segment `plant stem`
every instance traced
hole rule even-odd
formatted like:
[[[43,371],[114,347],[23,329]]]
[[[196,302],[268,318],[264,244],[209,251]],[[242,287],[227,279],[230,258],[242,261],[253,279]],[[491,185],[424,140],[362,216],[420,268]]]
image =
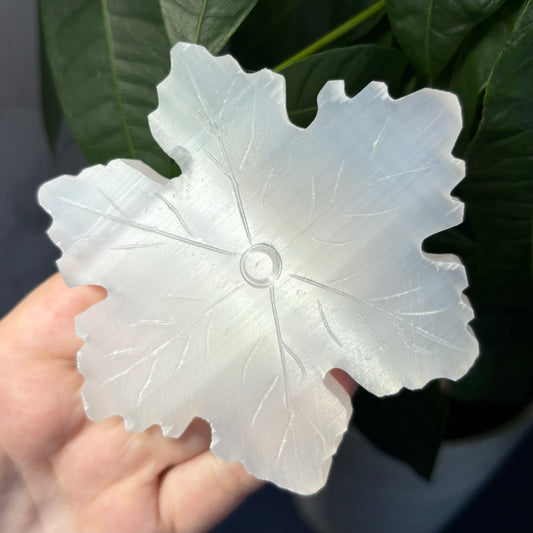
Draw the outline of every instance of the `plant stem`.
[[[297,61],[304,59],[326,46],[380,11],[385,8],[385,0],[380,0],[342,24],[314,42],[310,45],[278,65],[273,70],[277,72]]]

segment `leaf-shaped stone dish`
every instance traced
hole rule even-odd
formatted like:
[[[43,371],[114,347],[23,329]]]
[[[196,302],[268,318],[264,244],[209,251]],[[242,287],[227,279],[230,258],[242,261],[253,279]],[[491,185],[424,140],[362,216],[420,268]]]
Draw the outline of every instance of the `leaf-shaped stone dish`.
[[[461,293],[467,284],[464,269],[455,258],[428,259],[420,250],[423,238],[462,221],[462,204],[449,195],[463,175],[463,164],[450,154],[461,125],[460,108],[454,95],[428,88],[392,101],[384,84],[373,82],[351,100],[345,95],[342,81],[328,82],[318,96],[318,115],[307,129],[296,128],[286,117],[284,77],[266,70],[247,75],[230,56],[213,57],[199,45],[179,44],[173,48],[171,73],[159,86],[159,107],[149,118],[154,138],[183,169],[183,175],[168,182],[140,162],[120,160],[87,168],[77,177],[61,176],[42,186],[38,199],[54,219],[49,235],[64,251],[58,265],[68,285],[98,284],[107,288],[108,298],[77,317],[77,328],[85,343],[79,355],[79,367],[86,380],[82,393],[87,413],[92,420],[122,414],[128,430],[139,431],[159,423],[165,435],[178,438],[194,417],[203,417],[213,426],[212,450],[224,459],[241,461],[253,475],[301,493],[311,493],[323,486],[334,454],[351,415],[350,398],[328,371],[340,367],[376,395],[393,394],[402,387],[417,388],[436,377],[456,379],[467,371],[477,354],[477,343],[466,327],[473,314]]]

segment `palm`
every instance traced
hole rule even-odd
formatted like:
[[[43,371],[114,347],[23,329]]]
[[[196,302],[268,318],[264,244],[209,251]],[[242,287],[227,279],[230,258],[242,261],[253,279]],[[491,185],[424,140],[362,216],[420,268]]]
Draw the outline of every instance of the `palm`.
[[[94,287],[66,288],[58,276],[53,276],[0,323],[0,445],[0,488],[2,492],[0,530],[39,531],[182,531],[204,530],[229,511],[257,484],[238,464],[226,464],[208,452],[210,434],[208,424],[195,420],[180,439],[164,439],[158,426],[140,434],[126,433],[122,419],[117,417],[94,423],[86,419],[80,395],[83,379],[77,371],[75,355],[82,342],[74,334],[74,316],[104,297],[104,290]]]

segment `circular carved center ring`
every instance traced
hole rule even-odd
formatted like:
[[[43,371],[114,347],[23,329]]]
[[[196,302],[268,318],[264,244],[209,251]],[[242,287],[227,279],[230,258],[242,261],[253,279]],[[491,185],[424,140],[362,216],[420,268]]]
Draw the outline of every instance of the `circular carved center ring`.
[[[271,246],[266,244],[256,244],[247,249],[241,256],[240,264],[240,268],[243,278],[252,286],[259,288],[263,288],[270,287],[279,277],[281,272],[282,266],[281,258],[277,251]]]

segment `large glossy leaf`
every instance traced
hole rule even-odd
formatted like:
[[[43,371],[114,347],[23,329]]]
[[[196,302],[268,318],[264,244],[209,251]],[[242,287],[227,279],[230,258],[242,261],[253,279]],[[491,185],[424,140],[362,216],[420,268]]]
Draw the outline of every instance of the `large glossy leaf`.
[[[76,140],[90,163],[106,162],[110,159],[120,157],[141,159],[166,176],[170,173],[170,160],[153,141],[148,127],[147,116],[157,105],[156,85],[169,71],[169,45],[158,3],[144,0],[41,0],[41,14],[47,53],[58,94],[65,116]]]
[[[51,71],[45,51],[45,45],[43,37],[42,26],[39,30],[40,41],[39,52],[41,99],[42,115],[44,127],[48,140],[51,149],[54,150],[60,131],[63,118],[61,108],[57,96]]]
[[[503,305],[511,309],[531,310],[531,222],[533,214],[533,89],[533,8],[529,0],[519,18],[489,77],[484,101],[483,116],[479,129],[467,153],[467,178],[460,190],[468,205],[468,218],[478,246],[478,264],[475,288],[478,294],[483,294],[485,304],[499,310]]]
[[[470,293],[477,315],[483,317],[483,323],[492,323],[491,327],[477,327],[476,332],[482,348],[480,361],[468,378],[453,387],[461,397],[486,395],[500,398],[501,388],[494,385],[504,380],[518,391],[525,390],[531,377],[533,345],[530,329],[533,319],[532,310],[533,292],[531,274],[531,232],[533,213],[533,69],[533,7],[530,0],[526,4],[497,60],[488,80],[484,101],[483,114],[479,129],[467,152],[467,177],[457,191],[465,201],[468,226],[475,243],[475,253],[469,262]],[[501,316],[528,330],[518,334]],[[518,337],[525,346],[518,350],[515,341]],[[497,361],[507,359],[513,362],[508,365],[501,365]],[[495,380],[494,372],[499,374]]]
[[[244,67],[255,70],[266,66],[273,67],[310,44],[347,20],[375,4],[377,0],[260,0],[256,6],[231,40],[231,52]],[[375,26],[383,15],[381,11],[353,29],[335,44],[343,46],[359,38]]]
[[[466,145],[471,139],[477,127],[482,104],[482,97],[492,68],[512,29],[520,8],[519,2],[507,2],[501,10],[474,29],[464,42],[455,65],[449,89],[458,95],[461,103],[463,118],[463,128],[455,149],[457,154],[461,155]]]
[[[402,48],[420,73],[426,77],[432,82],[447,64],[470,30],[485,18],[493,13],[503,4],[505,0],[387,0],[387,10],[392,29]]]
[[[287,83],[287,106],[290,118],[296,125],[307,126],[315,116],[317,109],[317,95],[327,80],[340,79],[345,80],[347,95],[352,96],[362,89],[372,80],[385,81],[394,95],[406,65],[406,61],[401,53],[394,49],[375,45],[357,45],[348,48],[333,50],[318,54],[285,68],[280,72],[285,76]]]
[[[172,45],[181,41],[202,44],[212,53],[217,53],[224,45],[258,1],[256,0],[159,0],[167,32]]]

